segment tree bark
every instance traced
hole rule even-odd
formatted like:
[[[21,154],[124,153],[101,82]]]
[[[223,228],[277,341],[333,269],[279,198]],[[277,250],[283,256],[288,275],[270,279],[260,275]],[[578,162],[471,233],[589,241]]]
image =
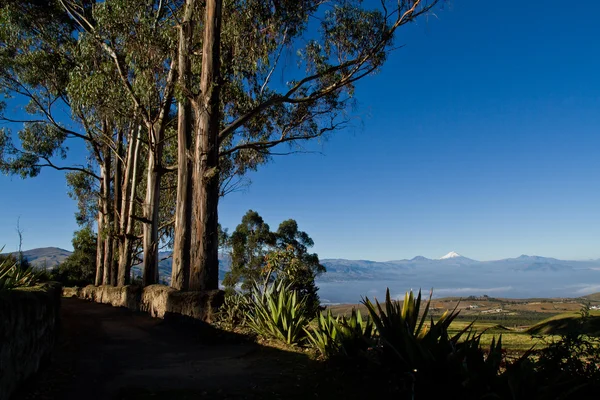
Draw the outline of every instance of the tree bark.
[[[159,214],[160,192],[160,166],[163,146],[162,139],[162,129],[155,129],[155,125],[148,126],[150,139],[148,155],[146,199],[144,204],[143,211],[145,221],[143,224],[143,254],[144,260],[143,285],[146,286],[158,283],[158,236]]]
[[[191,119],[191,103],[185,94],[178,104],[178,161],[177,194],[175,217],[171,286],[180,290],[187,290],[190,271],[191,233],[192,217],[192,173],[193,169],[190,164],[190,153],[192,124]],[[189,88],[190,61],[189,56],[190,43],[193,34],[192,15],[194,0],[186,0],[184,14],[179,33],[178,64],[178,79],[180,87],[185,93]]]
[[[111,228],[112,228],[112,223],[110,203],[111,191],[111,162],[112,155],[109,147],[105,145],[104,158],[103,192],[102,194],[103,200],[103,207],[104,221],[103,226],[105,227],[104,242],[103,276],[103,285],[111,285],[112,256],[112,248],[113,248]]]
[[[113,210],[112,214],[113,218],[112,231],[112,239],[113,253],[110,261],[111,267],[111,286],[117,286],[118,282],[118,259],[116,256],[119,252],[119,248],[120,242],[118,238],[118,234],[120,225],[121,213],[122,179],[122,172],[123,142],[123,131],[119,128],[117,135],[117,144],[114,169],[113,198]]]
[[[210,290],[218,288],[218,210],[219,188],[218,139],[220,119],[219,111],[220,79],[220,42],[222,11],[222,0],[207,0],[206,2],[200,90],[202,94],[199,102],[194,105],[196,116],[194,168],[194,175],[193,196],[194,206],[190,280],[189,285],[189,290]]]
[[[96,264],[95,286],[99,286],[102,284],[103,274],[104,243],[104,241],[100,238],[102,237],[104,216],[103,211],[103,184],[104,180],[103,178],[105,174],[103,166],[101,164],[101,179],[98,200],[97,234]]]
[[[134,224],[133,216],[134,210],[133,206],[134,202],[137,184],[137,169],[139,157],[140,142],[139,138],[141,127],[139,127],[137,132],[132,132],[128,141],[128,152],[124,176],[124,181],[122,189],[121,210],[121,215],[119,233],[120,231],[121,244],[119,252],[118,285],[123,286],[129,283],[130,278],[131,258],[131,236],[133,232]]]

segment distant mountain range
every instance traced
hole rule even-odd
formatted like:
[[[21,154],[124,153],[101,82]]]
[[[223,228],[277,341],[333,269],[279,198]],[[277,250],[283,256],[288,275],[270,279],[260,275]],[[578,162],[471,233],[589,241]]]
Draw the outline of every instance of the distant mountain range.
[[[67,250],[55,247],[46,247],[44,248],[39,248],[23,251],[24,256],[33,267],[51,269],[64,261],[72,252]],[[17,254],[17,251],[12,254]]]
[[[600,269],[600,260],[578,261],[568,261],[545,257],[522,255],[516,258],[512,258],[492,261],[478,261],[462,256],[455,252],[451,252],[438,259],[431,259],[421,256],[408,259],[379,262],[364,260],[327,259],[320,260],[327,268],[327,274],[323,275],[324,280],[376,279],[386,279],[407,272],[438,272],[449,271],[460,272],[455,268],[464,267],[469,267],[460,271],[472,273],[478,270],[482,272],[504,271],[521,272],[561,272],[573,270]]]
[[[518,257],[492,261],[478,261],[462,256],[454,251],[438,259],[431,259],[421,256],[408,259],[379,262],[367,260],[322,259],[321,263],[327,268],[327,272],[318,277],[317,282],[320,288],[321,298],[326,302],[358,302],[362,296],[383,298],[386,286],[398,296],[410,288],[433,288],[436,296],[489,294],[499,297],[525,298],[530,297],[577,297],[600,291],[600,260],[578,261],[569,261],[546,257],[522,255]],[[33,266],[51,268],[60,263],[72,253],[63,249],[49,247],[25,251],[24,254]],[[170,252],[160,252],[159,274],[162,282],[170,282],[171,267]],[[219,278],[222,279],[230,267],[230,258],[224,255],[220,259]],[[135,266],[133,272],[141,274],[141,266]]]

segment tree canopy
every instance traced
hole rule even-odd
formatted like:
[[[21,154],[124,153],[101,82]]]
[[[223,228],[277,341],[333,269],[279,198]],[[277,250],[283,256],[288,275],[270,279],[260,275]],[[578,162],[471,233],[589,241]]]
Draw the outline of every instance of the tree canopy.
[[[96,284],[126,285],[135,254],[143,252],[145,285],[158,282],[158,252],[161,247],[173,247],[173,287],[184,290],[209,290],[218,289],[218,199],[246,182],[243,176],[278,154],[294,153],[300,144],[344,128],[351,121],[356,82],[379,71],[394,47],[399,28],[430,12],[438,0],[411,0],[368,2],[357,0],[298,1],[226,0],[28,0],[0,2],[0,120],[11,124],[14,131],[4,128],[0,132],[0,172],[34,178],[44,167],[67,171],[72,195],[78,202],[77,222],[97,228]],[[318,273],[317,261],[304,250],[311,245],[291,223],[284,225],[275,244],[260,233],[260,221],[248,221],[246,238],[232,237],[232,242],[252,248],[235,262],[257,264],[261,254],[260,244],[293,249],[294,257]],[[74,139],[84,143],[88,153],[81,164],[72,164],[66,156]],[[21,105],[21,112],[12,113],[12,105]]]

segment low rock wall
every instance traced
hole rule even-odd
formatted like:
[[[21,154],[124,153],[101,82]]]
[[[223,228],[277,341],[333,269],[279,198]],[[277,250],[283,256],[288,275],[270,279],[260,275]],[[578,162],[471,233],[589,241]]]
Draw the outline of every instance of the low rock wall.
[[[0,399],[8,399],[22,383],[39,370],[40,366],[49,358],[57,338],[60,319],[60,310],[61,288],[60,284],[50,282],[35,287],[10,290],[0,292]]]
[[[116,307],[125,307],[134,311],[148,312],[153,317],[159,318],[178,317],[185,317],[206,322],[211,322],[224,299],[224,292],[220,290],[197,292],[184,292],[162,285],[151,285],[144,288],[133,286],[114,287],[110,286],[97,286],[90,285],[83,288],[65,288],[64,297],[76,297],[105,304],[109,304]]]

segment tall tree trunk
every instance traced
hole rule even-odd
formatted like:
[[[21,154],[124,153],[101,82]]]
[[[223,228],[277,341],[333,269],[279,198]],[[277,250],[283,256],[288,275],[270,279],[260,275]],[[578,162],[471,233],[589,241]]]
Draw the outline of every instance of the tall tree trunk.
[[[112,255],[112,250],[113,246],[112,239],[112,216],[110,204],[111,194],[111,159],[112,157],[111,150],[108,145],[106,145],[104,155],[104,167],[105,169],[103,179],[103,191],[102,195],[103,199],[103,207],[104,221],[103,225],[105,229],[104,240],[103,280],[103,285],[111,285]]]
[[[158,283],[158,234],[159,214],[160,192],[160,174],[163,143],[162,142],[162,129],[155,129],[155,126],[149,126],[150,134],[150,142],[148,156],[146,197],[144,205],[143,242],[143,253],[144,260],[143,285],[145,286]]]
[[[113,234],[112,239],[113,253],[110,261],[111,265],[111,286],[117,286],[118,280],[118,259],[116,256],[119,251],[119,243],[118,235],[120,224],[121,212],[122,178],[122,168],[123,146],[123,131],[119,128],[117,135],[117,144],[114,169],[113,198],[113,228],[112,230]]]
[[[96,267],[95,286],[99,286],[102,284],[103,274],[104,243],[102,239],[104,215],[103,212],[103,188],[105,171],[103,166],[101,164],[101,178],[99,194],[98,199],[98,207],[97,230],[97,238],[96,261]]]
[[[174,288],[182,290],[187,288],[190,270],[191,233],[192,217],[192,175],[193,169],[190,164],[191,129],[191,104],[186,94],[178,104],[178,162],[177,195],[175,215],[174,238],[171,284]],[[194,0],[186,0],[184,15],[179,33],[178,64],[178,78],[180,87],[185,91],[189,88],[190,62],[189,57],[190,42],[193,34],[192,15]]]
[[[218,288],[218,220],[219,174],[218,155],[219,147],[218,138],[220,118],[219,111],[220,79],[219,75],[220,65],[220,42],[222,11],[222,0],[206,0],[202,62],[202,68],[200,88],[202,95],[199,103],[195,105],[196,117],[196,138],[194,160],[194,175],[193,196],[194,206],[190,280],[189,285],[189,290],[209,290]]]
[[[140,142],[139,138],[141,127],[140,125],[136,134],[133,130],[128,140],[128,150],[122,190],[120,228],[119,228],[121,243],[119,253],[118,282],[118,286],[123,286],[129,283],[131,263],[131,236],[133,232],[134,224],[133,216],[134,208],[133,209],[137,184],[137,169],[139,157]]]

